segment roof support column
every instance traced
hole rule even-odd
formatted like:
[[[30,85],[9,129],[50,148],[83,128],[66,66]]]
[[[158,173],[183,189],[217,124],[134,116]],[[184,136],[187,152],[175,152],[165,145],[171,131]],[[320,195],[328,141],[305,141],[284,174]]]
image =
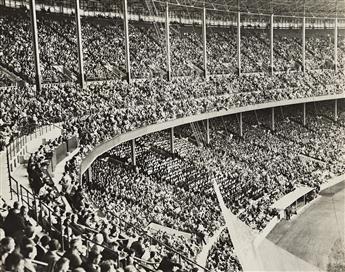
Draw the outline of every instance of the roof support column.
[[[174,153],[174,127],[171,127],[170,132],[170,150],[173,155]]]
[[[303,103],[303,126],[306,126],[306,103]]]
[[[88,169],[88,176],[87,174],[88,178],[88,182],[91,183],[92,181],[92,167],[91,165]]]
[[[76,23],[77,37],[78,55],[79,75],[79,83],[81,86],[81,88],[85,88],[84,69],[83,55],[82,42],[81,28],[80,11],[80,5],[79,0],[75,0],[75,7]]]
[[[271,75],[273,75],[274,69],[274,16],[275,15],[271,14],[270,19],[270,71]]]
[[[306,71],[306,66],[305,62],[306,54],[306,45],[305,32],[305,28],[306,20],[305,16],[303,16],[302,27],[302,65],[303,73],[307,72]]]
[[[132,139],[131,142],[131,158],[132,166],[134,166],[135,168],[136,164],[136,148],[135,139]]]
[[[239,10],[238,9],[237,16],[237,64],[238,74],[240,77],[241,73],[241,15]]]
[[[338,101],[339,100],[335,99],[334,110],[334,121],[337,121],[338,119]]]
[[[334,68],[336,73],[338,70],[338,44],[337,46],[338,40],[338,20],[339,19],[335,18],[335,22],[334,35]]]
[[[210,144],[210,130],[209,119],[206,119],[206,143],[209,144]]]
[[[241,111],[239,114],[239,119],[240,133],[240,137],[243,138],[243,116]]]
[[[166,62],[167,68],[167,80],[170,81],[171,79],[171,69],[170,50],[170,31],[169,12],[169,6],[168,2],[166,2],[165,21],[166,33],[165,31],[166,37],[166,58],[167,64]]]
[[[204,76],[206,80],[208,75],[207,70],[207,46],[206,29],[206,9],[204,6],[203,11],[202,24],[202,28],[203,46],[203,56]]]
[[[272,131],[275,131],[275,109],[276,108],[272,107],[271,112],[271,127]]]
[[[127,80],[127,82],[130,83],[131,81],[131,68],[130,59],[129,40],[129,36],[128,17],[128,11],[127,0],[123,0],[123,4],[124,24],[124,28],[125,46],[125,58],[126,70],[127,76],[126,74]]]
[[[35,0],[31,0],[30,3],[31,26],[32,30],[32,40],[34,52],[35,72],[35,80],[36,88],[37,90],[41,90],[42,78],[40,68],[39,48],[38,37],[37,21],[36,16],[36,7]]]

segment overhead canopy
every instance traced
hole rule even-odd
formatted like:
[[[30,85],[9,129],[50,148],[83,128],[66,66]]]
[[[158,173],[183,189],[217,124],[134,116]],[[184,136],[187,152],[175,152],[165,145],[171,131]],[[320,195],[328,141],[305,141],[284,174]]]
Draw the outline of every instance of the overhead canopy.
[[[159,11],[161,7],[164,9],[166,1],[181,9],[188,12],[188,14],[193,13],[193,8],[200,8],[204,6],[209,10],[220,11],[237,11],[239,9],[243,12],[262,14],[268,14],[273,13],[277,15],[303,16],[304,12],[307,16],[314,17],[334,17],[337,13],[340,18],[345,16],[345,0],[238,0],[154,0],[150,0],[146,1],[142,0],[127,0],[129,9],[144,14],[150,13],[147,7],[147,4],[154,5],[154,9]],[[106,0],[80,0],[80,5],[83,10],[87,10],[107,12],[122,10],[122,1]],[[74,8],[75,0],[36,0],[36,4],[40,4],[58,6],[70,8]],[[28,3],[28,0],[20,0],[17,2]]]
[[[309,16],[314,16],[318,17],[325,16],[333,17],[337,14],[343,17],[345,8],[345,2],[342,0],[270,0],[205,0],[168,0],[169,3],[189,7],[202,7],[205,5],[208,9],[234,11],[239,8],[242,12],[258,13],[269,14],[273,12],[274,14],[296,16],[303,16],[304,13]],[[165,0],[152,0],[159,2],[165,2]]]
[[[289,193],[274,203],[271,207],[271,208],[275,208],[278,210],[283,210],[290,206],[292,204],[297,200],[307,194],[313,190],[313,188],[309,187],[298,187],[293,191]]]

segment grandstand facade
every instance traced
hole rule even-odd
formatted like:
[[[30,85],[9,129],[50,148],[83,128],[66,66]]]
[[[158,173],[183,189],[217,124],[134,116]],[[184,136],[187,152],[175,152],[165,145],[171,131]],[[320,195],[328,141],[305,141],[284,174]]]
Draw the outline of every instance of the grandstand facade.
[[[118,1],[38,1],[0,0],[0,114],[1,196],[4,203],[0,223],[0,266],[6,271],[71,271],[288,271],[341,271],[345,269],[344,250],[344,207],[343,202],[345,155],[344,75],[345,69],[345,1],[308,0],[302,1],[193,1],[128,0]],[[322,209],[327,210],[330,226],[328,233],[308,225],[310,212],[323,226]],[[292,239],[315,240],[315,247],[294,248],[283,239],[284,235]],[[326,197],[332,197],[333,208],[329,209]]]

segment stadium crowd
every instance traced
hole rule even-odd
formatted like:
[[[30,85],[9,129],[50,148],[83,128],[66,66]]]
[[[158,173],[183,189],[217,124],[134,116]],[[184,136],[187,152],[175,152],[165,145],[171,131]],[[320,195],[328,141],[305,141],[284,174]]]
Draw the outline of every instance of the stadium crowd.
[[[100,17],[82,17],[82,41],[85,64],[85,76],[87,80],[111,80],[124,78],[125,73],[125,55],[123,25],[121,20],[112,20]],[[66,15],[59,15],[43,12],[38,12],[38,26],[41,67],[43,82],[51,83],[75,81],[78,74],[78,66],[76,28],[73,17]],[[5,9],[0,13],[2,42],[1,46],[0,63],[7,69],[28,82],[34,82],[34,66],[31,41],[30,19],[26,10],[17,10]],[[130,57],[132,78],[160,78],[166,75],[166,49],[164,36],[162,32],[157,33],[153,24],[149,23],[130,21],[129,28]],[[170,33],[172,76],[184,76],[201,75],[203,70],[201,31],[200,26],[188,27],[173,22]],[[210,74],[234,74],[236,70],[236,29],[213,28],[207,34],[208,69]],[[247,29],[241,32],[241,53],[242,73],[256,73],[269,72],[269,37],[267,29]],[[302,61],[301,41],[296,32],[288,30],[277,30],[274,35],[274,71],[281,71],[300,70]],[[306,60],[307,70],[333,69],[333,57],[334,45],[328,31],[319,32],[321,34],[307,35],[306,46]],[[343,37],[339,36],[338,55],[342,56],[344,52],[342,41]],[[339,64],[343,66],[343,58],[339,58]]]
[[[170,83],[156,75],[164,74],[164,48],[161,37],[157,37],[152,25],[132,23],[130,27],[131,60],[134,78],[147,78],[129,84],[121,80],[105,83],[95,83],[83,90],[73,84],[45,85],[40,91],[30,87],[0,88],[0,103],[1,149],[14,138],[46,123],[62,122],[63,135],[43,145],[29,158],[28,171],[30,184],[35,194],[46,205],[35,209],[35,213],[16,203],[1,220],[0,243],[1,263],[6,270],[22,271],[24,265],[28,271],[35,271],[33,259],[45,262],[56,271],[115,271],[147,271],[154,270],[171,271],[172,267],[178,267],[180,271],[191,271],[196,256],[208,238],[224,223],[212,187],[214,180],[219,184],[226,204],[243,221],[259,232],[278,212],[270,207],[273,202],[301,185],[312,186],[317,193],[320,184],[330,177],[344,172],[343,164],[345,135],[343,127],[322,116],[309,116],[307,128],[297,123],[301,116],[278,115],[276,131],[272,132],[263,121],[251,117],[244,123],[244,138],[236,136],[236,121],[231,117],[213,121],[210,146],[206,146],[194,128],[184,127],[178,129],[174,155],[169,153],[169,144],[163,134],[138,139],[136,169],[130,166],[130,146],[120,145],[94,163],[88,181],[79,180],[79,167],[82,159],[97,145],[113,137],[144,126],[197,114],[274,101],[343,93],[344,77],[330,70],[320,70],[329,66],[327,57],[333,50],[329,39],[322,36],[308,38],[309,68],[316,69],[304,75],[300,73],[300,52],[286,45],[293,44],[297,38],[277,37],[276,71],[285,71],[269,76],[266,72],[269,52],[266,32],[254,35],[249,31],[243,34],[243,72],[249,73],[238,78],[234,72],[234,42],[235,32],[216,31],[208,34],[211,42],[208,52],[211,73],[228,75],[211,77],[207,81],[197,76],[193,78],[175,78]],[[121,78],[124,73],[124,53],[121,22],[84,18],[82,24],[86,77],[91,80]],[[62,82],[71,80],[77,69],[75,25],[68,17],[51,21],[43,14],[39,19],[40,40],[43,78],[47,82]],[[0,14],[0,35],[3,42],[0,46],[0,65],[31,83],[34,79],[28,16],[22,11],[20,15]],[[199,75],[202,65],[200,33],[191,32],[178,25],[172,25],[172,65],[175,76]],[[77,136],[80,142],[79,152],[65,165],[65,172],[59,185],[53,183],[47,171],[53,149],[72,136]],[[241,270],[228,234],[224,232],[209,254],[208,268],[216,271]],[[46,217],[50,217],[55,230],[49,236],[35,237],[42,230],[36,228],[38,219],[43,229],[47,229]],[[163,230],[155,231],[144,228],[154,223],[164,226]],[[62,241],[68,246],[65,252],[61,251]],[[340,55],[339,64],[344,64],[344,54]],[[70,211],[64,200],[69,201]],[[168,232],[169,228],[179,232]]]

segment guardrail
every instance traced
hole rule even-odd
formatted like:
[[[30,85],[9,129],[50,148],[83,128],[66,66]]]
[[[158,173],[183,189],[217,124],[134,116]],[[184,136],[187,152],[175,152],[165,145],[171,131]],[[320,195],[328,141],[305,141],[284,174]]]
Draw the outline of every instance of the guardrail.
[[[54,127],[60,129],[59,124],[48,124],[38,127],[35,125],[22,127],[19,131],[19,136],[11,140],[6,146],[6,151],[8,160],[7,161],[10,172],[13,172],[16,167],[21,163],[22,156],[25,156],[28,152],[27,146],[29,142],[53,130]]]

